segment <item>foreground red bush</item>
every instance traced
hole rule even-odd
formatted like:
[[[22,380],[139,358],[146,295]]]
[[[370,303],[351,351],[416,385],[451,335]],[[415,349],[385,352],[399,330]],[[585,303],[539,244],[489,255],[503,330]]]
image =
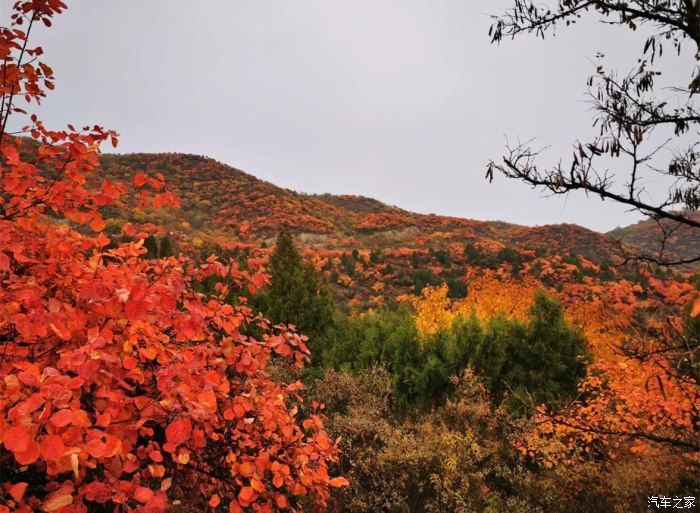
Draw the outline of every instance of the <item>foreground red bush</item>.
[[[60,0],[35,0],[15,3],[10,27],[1,29],[0,42],[2,108],[0,125],[0,513],[11,511],[164,511],[175,495],[191,505],[234,512],[293,510],[324,507],[331,486],[344,485],[345,479],[328,477],[327,463],[334,460],[337,450],[324,431],[319,416],[299,417],[301,384],[282,385],[271,380],[266,369],[273,354],[299,368],[309,354],[301,336],[271,327],[242,303],[236,307],[222,302],[228,291],[221,285],[215,298],[194,291],[195,282],[216,275],[230,287],[258,288],[265,279],[212,259],[199,267],[185,257],[143,260],[143,234],[134,236],[134,242],[114,246],[101,232],[105,225],[98,209],[128,195],[136,195],[140,205],[162,206],[176,202],[157,179],[136,175],[131,186],[104,182],[98,187],[87,186],[98,171],[98,146],[109,139],[116,145],[116,134],[99,128],[50,132],[33,116],[24,131],[38,142],[32,145],[10,136],[7,118],[24,112],[16,106],[18,99],[37,102],[53,84],[52,69],[38,61],[42,51],[27,44],[32,27],[49,21],[66,7]]]

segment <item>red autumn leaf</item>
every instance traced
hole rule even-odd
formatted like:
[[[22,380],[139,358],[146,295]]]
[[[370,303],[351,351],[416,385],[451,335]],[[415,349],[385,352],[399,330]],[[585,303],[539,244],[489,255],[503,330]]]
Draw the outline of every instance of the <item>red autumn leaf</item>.
[[[14,455],[17,462],[21,465],[29,465],[35,462],[39,458],[40,452],[40,445],[33,440],[30,440],[26,450],[22,451],[15,452]]]
[[[71,339],[71,333],[61,321],[56,320],[53,322],[49,322],[49,326],[56,335],[63,340],[67,341]]]
[[[106,223],[102,217],[98,215],[96,215],[92,220],[89,225],[91,229],[95,232],[100,232],[105,229]]]
[[[155,208],[161,208],[164,206],[169,205],[173,202],[172,201],[170,197],[167,193],[159,193],[154,196],[154,200],[153,204]]]
[[[93,481],[82,488],[82,492],[85,494],[85,498],[89,501],[101,504],[105,503],[113,497],[114,491],[112,487],[99,481]]]
[[[129,356],[124,357],[123,361],[122,362],[123,367],[128,370],[133,370],[137,365],[137,361],[134,357],[129,355]]]
[[[64,453],[64,444],[62,438],[57,435],[45,435],[41,438],[40,449],[40,453],[43,458],[48,461],[55,461],[62,457]]]
[[[149,458],[155,462],[159,463],[163,461],[163,456],[161,452],[157,451],[153,451],[149,453]]]
[[[242,462],[239,468],[239,473],[245,477],[251,477],[255,471],[255,466],[253,463],[249,462]]]
[[[154,492],[150,488],[138,486],[134,491],[133,498],[140,503],[144,504],[150,500],[154,496]]]
[[[330,479],[330,485],[334,487],[339,487],[348,486],[349,484],[348,480],[346,478],[342,477],[337,477]]]
[[[3,150],[3,154],[8,164],[13,165],[11,164],[16,164],[20,162],[20,156],[18,150],[13,146],[6,146]]]
[[[28,483],[24,482],[18,482],[10,487],[9,493],[15,501],[21,501],[27,489]]]
[[[133,236],[136,232],[136,227],[131,223],[125,223],[122,227],[122,233],[127,236]]]
[[[125,307],[125,316],[131,320],[139,320],[146,316],[148,312],[148,305],[147,298],[148,288],[146,283],[141,282],[130,291]]]
[[[8,256],[4,253],[0,251],[0,271],[9,271],[10,269],[10,260]]]
[[[252,478],[250,481],[250,485],[252,489],[259,493],[263,493],[265,491],[265,487],[261,480],[260,480],[256,478]]]
[[[88,453],[94,458],[98,459],[102,458],[106,455],[107,451],[107,446],[102,440],[98,439],[93,439],[88,441],[86,445]]]
[[[192,423],[188,418],[176,421],[168,425],[166,429],[166,437],[167,441],[173,444],[178,445],[188,440],[192,433]]]
[[[139,187],[143,186],[146,182],[148,177],[145,173],[138,171],[135,176],[134,175],[133,184],[135,187]]]
[[[276,495],[275,493],[275,503],[279,509],[284,509],[288,507],[288,502],[285,496],[281,494],[277,493]]]
[[[253,282],[257,288],[261,288],[270,281],[268,275],[263,273],[256,273],[253,277]]]
[[[691,313],[690,314],[691,318],[696,318],[694,317],[700,316],[700,299],[696,299],[692,307]]]
[[[197,399],[200,404],[206,409],[210,411],[216,411],[217,406],[216,395],[212,390],[208,390],[197,394]]]
[[[251,500],[255,494],[255,492],[252,487],[246,486],[240,490],[238,497],[240,502],[246,504],[250,503]]]
[[[74,415],[72,411],[68,409],[62,409],[53,414],[50,421],[54,426],[59,427],[65,427],[73,421]]]
[[[12,452],[23,452],[27,450],[33,438],[30,430],[24,426],[15,426],[6,431],[3,438],[3,443],[8,450]]]
[[[110,239],[107,237],[102,233],[100,233],[97,238],[97,243],[99,247],[103,247],[107,246],[110,242]]]

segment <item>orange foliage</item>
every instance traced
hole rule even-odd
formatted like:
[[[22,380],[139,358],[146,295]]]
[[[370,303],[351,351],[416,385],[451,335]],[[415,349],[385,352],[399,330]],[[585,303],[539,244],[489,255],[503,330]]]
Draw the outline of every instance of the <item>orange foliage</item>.
[[[116,133],[99,128],[50,132],[32,115],[30,130],[36,143],[29,146],[0,132],[0,344],[0,513],[37,511],[82,513],[97,509],[152,512],[166,511],[173,489],[185,490],[191,502],[236,513],[248,507],[260,512],[296,508],[302,500],[323,508],[331,487],[345,485],[345,479],[329,477],[326,464],[335,459],[336,447],[323,430],[321,418],[313,413],[303,419],[298,412],[301,385],[274,383],[265,370],[272,355],[288,358],[293,367],[302,366],[308,354],[303,336],[273,329],[243,304],[234,307],[223,302],[228,286],[218,285],[219,297],[194,292],[193,283],[213,278],[255,291],[265,280],[212,257],[199,267],[186,257],[144,260],[143,234],[134,234],[137,240],[117,245],[106,236],[100,209],[133,193],[139,207],[178,206],[175,196],[162,190],[162,177],[137,174],[130,185],[97,180],[99,144],[110,139],[116,146]],[[42,87],[52,88],[50,68],[34,60],[42,50],[26,46],[26,33],[18,25],[46,23],[66,7],[58,0],[16,2],[12,16],[13,30],[1,29],[3,116],[22,111],[13,105],[13,94],[37,101],[44,93]],[[254,326],[261,338],[248,337],[245,331]]]
[[[602,361],[590,369],[587,378],[580,384],[580,390],[585,399],[578,400],[565,411],[557,414],[548,411],[543,407],[538,408],[534,421],[537,428],[532,430],[518,443],[523,454],[536,457],[550,466],[562,461],[580,461],[597,455],[612,458],[620,451],[629,451],[639,454],[650,455],[676,452],[684,457],[689,464],[700,465],[700,454],[697,450],[694,411],[700,400],[697,384],[673,379],[671,372],[659,370],[661,362],[652,360],[644,362],[629,360],[615,364]]]
[[[612,458],[621,450],[643,455],[670,454],[691,465],[700,465],[700,453],[697,442],[697,408],[700,403],[700,390],[691,375],[680,373],[675,360],[664,358],[665,348],[675,346],[678,335],[682,331],[680,313],[672,314],[668,308],[693,304],[698,295],[691,286],[671,280],[661,281],[648,275],[650,286],[646,291],[648,298],[641,303],[634,294],[642,292],[638,285],[622,281],[605,288],[589,288],[595,297],[574,304],[567,309],[567,314],[579,320],[590,342],[596,362],[589,368],[587,378],[580,384],[581,398],[564,410],[555,414],[540,406],[535,417],[536,428],[530,431],[519,444],[523,454],[538,458],[550,466],[560,461],[577,461],[601,455]],[[633,331],[633,313],[636,308],[644,309],[645,315],[641,327]],[[641,350],[646,356],[639,358],[620,350],[623,345]]]
[[[502,273],[498,273],[487,269],[479,272],[471,268],[467,275],[468,295],[455,306],[456,311],[465,316],[469,316],[473,311],[480,320],[485,320],[500,315],[524,319],[528,310],[531,305],[534,293],[542,285],[533,278],[529,277],[516,279]]]
[[[393,211],[389,211],[378,213],[372,213],[365,215],[358,219],[355,226],[358,230],[365,231],[386,230],[399,228],[403,228],[411,224],[411,216],[406,212],[398,210]]]
[[[430,336],[448,327],[454,318],[454,315],[451,310],[451,303],[448,297],[448,286],[444,284],[436,287],[427,286],[423,290],[421,296],[413,301],[413,305],[416,312],[416,327],[420,335],[424,337]]]

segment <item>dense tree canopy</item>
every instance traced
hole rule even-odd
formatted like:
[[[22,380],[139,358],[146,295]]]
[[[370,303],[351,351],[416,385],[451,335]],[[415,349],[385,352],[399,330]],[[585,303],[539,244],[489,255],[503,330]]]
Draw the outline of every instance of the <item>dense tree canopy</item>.
[[[431,407],[453,390],[449,380],[469,366],[479,374],[489,388],[492,398],[499,403],[509,395],[508,406],[514,410],[543,403],[556,404],[559,399],[575,396],[579,380],[584,376],[587,351],[586,342],[580,330],[565,319],[563,308],[557,300],[540,291],[536,292],[524,320],[497,314],[481,322],[474,312],[460,313],[453,308],[447,296],[447,286],[428,287],[415,303],[416,315],[407,310],[395,312],[379,311],[349,318],[340,318],[322,339],[317,360],[325,366],[358,370],[380,364],[385,365],[389,371],[397,400],[405,405]]]

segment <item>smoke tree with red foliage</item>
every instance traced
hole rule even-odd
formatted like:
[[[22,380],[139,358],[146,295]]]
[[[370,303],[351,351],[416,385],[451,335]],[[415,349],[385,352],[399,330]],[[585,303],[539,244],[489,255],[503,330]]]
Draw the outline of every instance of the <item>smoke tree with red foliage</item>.
[[[344,478],[328,476],[327,465],[336,458],[336,445],[326,436],[320,416],[302,404],[301,385],[273,382],[266,369],[271,358],[288,359],[292,367],[301,367],[309,355],[303,337],[280,327],[272,327],[241,300],[236,306],[224,303],[230,287],[256,289],[265,282],[265,276],[242,271],[234,264],[210,259],[200,266],[183,256],[152,260],[142,259],[144,233],[130,233],[132,242],[115,245],[101,232],[105,225],[99,209],[129,195],[137,195],[140,207],[176,204],[176,197],[163,191],[162,179],[136,174],[131,186],[106,181],[92,188],[98,168],[99,145],[107,140],[116,146],[118,134],[98,127],[50,131],[33,115],[19,132],[31,135],[33,144],[8,132],[8,118],[27,113],[16,105],[20,100],[37,104],[53,86],[52,70],[40,61],[42,50],[29,45],[29,34],[39,24],[50,27],[52,18],[67,8],[60,0],[17,1],[12,7],[11,26],[0,28],[0,68],[2,103],[0,125],[0,512],[164,511],[179,493],[194,507],[230,512],[323,509],[331,487],[347,484]],[[195,292],[194,283],[213,276],[222,278],[215,297]]]

